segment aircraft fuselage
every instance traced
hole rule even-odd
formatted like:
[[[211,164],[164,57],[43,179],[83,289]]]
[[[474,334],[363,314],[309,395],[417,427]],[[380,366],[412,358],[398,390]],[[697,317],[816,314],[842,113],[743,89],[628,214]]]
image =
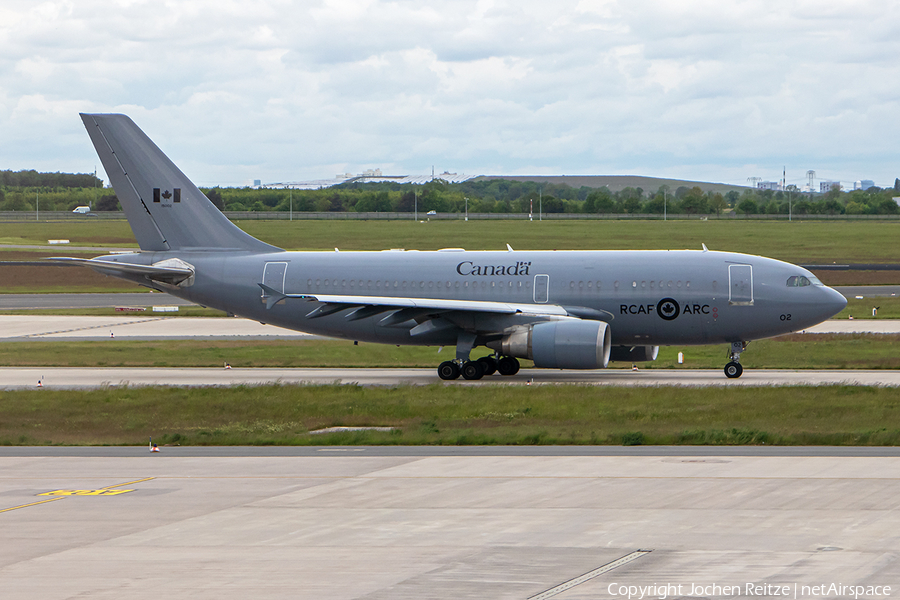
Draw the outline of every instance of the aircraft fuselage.
[[[408,328],[378,326],[384,314],[348,322],[346,309],[325,316],[307,317],[321,303],[299,300],[283,301],[267,310],[257,283],[263,283],[288,294],[327,294],[469,300],[569,307],[576,312],[583,307],[602,314],[594,317],[609,322],[613,345],[715,344],[770,337],[803,329],[834,315],[846,302],[839,293],[823,285],[788,286],[790,277],[804,276],[817,281],[807,270],[778,260],[735,253],[685,250],[681,251],[478,251],[280,252],[236,255],[217,252],[177,252],[178,257],[196,266],[196,279],[189,288],[165,287],[168,293],[248,318],[314,334],[381,343],[428,345],[456,343],[456,334],[446,331],[411,338]],[[148,264],[169,258],[170,253],[142,253],[126,260]]]

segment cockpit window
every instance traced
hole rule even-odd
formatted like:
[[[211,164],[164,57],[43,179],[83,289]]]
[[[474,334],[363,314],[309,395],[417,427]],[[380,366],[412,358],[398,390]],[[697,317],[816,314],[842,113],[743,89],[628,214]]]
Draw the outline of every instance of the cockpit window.
[[[787,281],[787,287],[803,287],[813,285],[813,283],[810,279],[805,276],[790,276]],[[817,279],[813,278],[819,286],[822,284]]]

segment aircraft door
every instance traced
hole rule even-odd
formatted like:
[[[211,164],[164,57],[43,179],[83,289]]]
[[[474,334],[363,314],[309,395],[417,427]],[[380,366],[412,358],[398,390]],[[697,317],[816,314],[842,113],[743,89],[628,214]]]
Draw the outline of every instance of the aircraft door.
[[[729,305],[742,305],[746,306],[753,305],[754,301],[753,292],[752,265],[729,265]]]
[[[279,292],[284,293],[285,287],[285,281],[287,262],[267,262],[264,267],[263,280],[263,284]]]
[[[534,293],[533,298],[535,303],[547,303],[549,294],[549,275],[543,274],[539,274],[534,276]]]

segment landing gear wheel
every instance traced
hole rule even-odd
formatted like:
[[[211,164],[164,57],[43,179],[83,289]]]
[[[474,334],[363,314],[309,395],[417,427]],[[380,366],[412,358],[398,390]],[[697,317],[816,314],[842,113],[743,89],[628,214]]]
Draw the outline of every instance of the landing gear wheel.
[[[456,380],[460,375],[460,368],[452,361],[445,361],[440,364],[438,368],[438,375],[443,380]]]
[[[481,364],[483,371],[483,376],[488,376],[494,374],[497,370],[497,361],[494,357],[490,356],[485,356],[478,359],[477,362]]]
[[[498,362],[497,370],[501,375],[508,376],[515,375],[519,370],[520,366],[518,360],[513,357],[503,357]]]
[[[726,377],[731,379],[738,378],[742,375],[743,369],[740,363],[732,361],[725,366],[724,370]]]
[[[482,378],[484,374],[484,370],[482,364],[478,360],[474,361],[468,361],[464,363],[461,369],[461,373],[464,379],[469,380],[478,380]]]

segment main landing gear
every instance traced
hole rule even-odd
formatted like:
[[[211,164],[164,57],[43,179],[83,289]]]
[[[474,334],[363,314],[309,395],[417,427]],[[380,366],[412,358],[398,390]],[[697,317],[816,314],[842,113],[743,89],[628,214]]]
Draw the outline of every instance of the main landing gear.
[[[458,335],[455,359],[441,363],[438,368],[438,376],[444,380],[456,380],[460,375],[467,380],[478,380],[487,375],[497,373],[507,376],[516,374],[519,370],[519,363],[516,358],[509,356],[502,356],[498,353],[482,357],[475,360],[470,360],[470,354],[475,345],[477,337],[475,333],[469,332],[462,332]]]
[[[520,367],[519,362],[516,358],[507,356],[490,355],[474,360],[463,360],[459,359],[442,362],[438,368],[438,376],[444,380],[455,380],[461,376],[467,380],[478,380],[485,376],[496,373],[507,376],[516,374]]]
[[[742,375],[743,369],[739,361],[740,359],[740,355],[746,348],[748,342],[732,342],[729,354],[730,362],[727,363],[724,369],[725,377],[733,379],[738,378]]]

